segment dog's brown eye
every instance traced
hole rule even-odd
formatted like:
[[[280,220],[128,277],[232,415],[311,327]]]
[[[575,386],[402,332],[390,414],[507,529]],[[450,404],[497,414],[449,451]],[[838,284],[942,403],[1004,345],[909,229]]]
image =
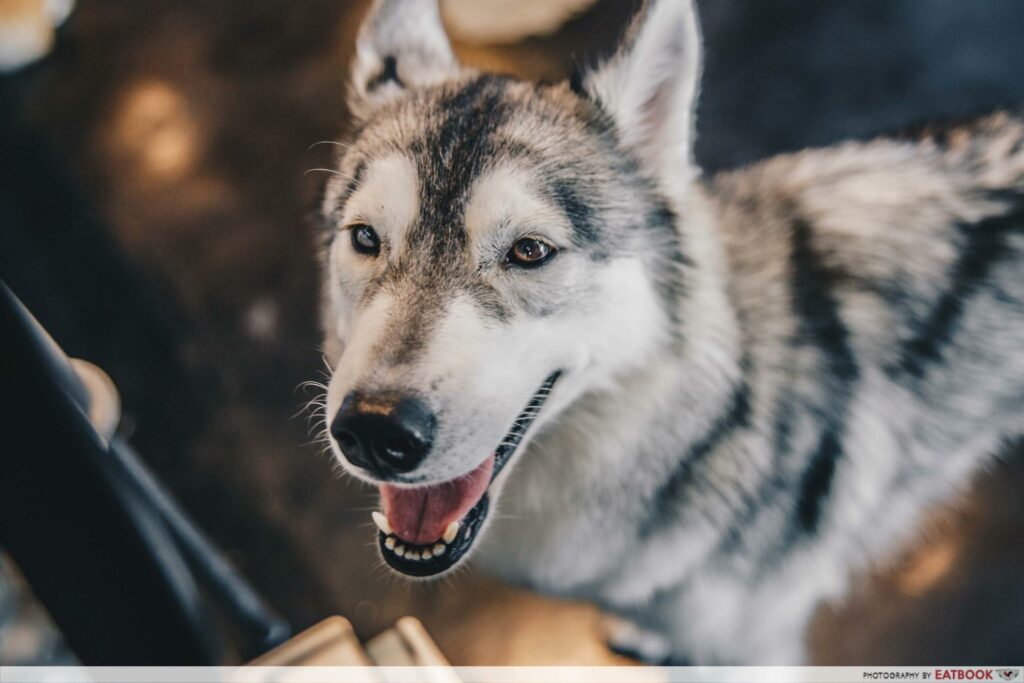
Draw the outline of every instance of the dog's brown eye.
[[[529,268],[540,266],[552,258],[555,253],[555,249],[544,242],[533,238],[522,238],[515,242],[506,257],[506,262],[511,265]]]
[[[356,252],[368,255],[377,255],[380,250],[380,240],[373,228],[367,225],[355,225],[350,228],[352,245]]]

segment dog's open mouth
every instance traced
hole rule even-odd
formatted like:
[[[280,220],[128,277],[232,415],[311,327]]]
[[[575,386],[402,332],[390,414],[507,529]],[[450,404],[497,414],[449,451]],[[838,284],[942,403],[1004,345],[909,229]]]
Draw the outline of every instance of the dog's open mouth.
[[[486,517],[489,505],[488,488],[508,462],[541,409],[560,373],[556,372],[547,378],[514,421],[511,428],[492,455],[470,473],[450,481],[423,487],[401,488],[385,484],[379,485],[384,512],[373,512],[373,519],[379,529],[378,540],[383,558],[395,570],[411,576],[424,577],[439,574],[453,567],[470,549]]]

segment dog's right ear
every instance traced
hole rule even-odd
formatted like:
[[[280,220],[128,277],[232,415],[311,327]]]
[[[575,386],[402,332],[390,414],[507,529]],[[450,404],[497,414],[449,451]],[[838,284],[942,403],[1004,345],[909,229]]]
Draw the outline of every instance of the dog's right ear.
[[[374,0],[358,34],[349,92],[349,107],[357,117],[366,118],[374,109],[412,89],[435,85],[457,76],[462,70],[455,57],[441,20],[437,0]]]
[[[699,172],[693,160],[694,114],[701,67],[701,38],[694,0],[644,0],[615,54],[604,63],[572,80],[574,89],[594,99],[615,121],[623,144],[632,149],[654,174],[672,188],[696,176]]]

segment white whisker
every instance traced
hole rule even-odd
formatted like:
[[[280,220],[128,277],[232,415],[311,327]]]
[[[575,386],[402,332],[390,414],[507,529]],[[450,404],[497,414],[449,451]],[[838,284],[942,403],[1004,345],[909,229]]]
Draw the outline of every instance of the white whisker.
[[[303,174],[304,176],[314,172],[321,172],[326,173],[340,177],[347,180],[353,180],[350,176],[339,171],[333,169],[321,168],[312,168],[307,170]]]
[[[346,143],[338,141],[328,140],[323,140],[312,143],[306,150],[311,150],[316,147],[320,145],[331,145],[343,148],[344,149],[351,149],[352,145],[350,143]]]

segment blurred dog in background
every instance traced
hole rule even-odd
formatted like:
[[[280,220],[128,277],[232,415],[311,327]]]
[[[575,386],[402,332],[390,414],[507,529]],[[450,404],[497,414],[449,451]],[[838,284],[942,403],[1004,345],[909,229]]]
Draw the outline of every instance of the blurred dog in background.
[[[546,592],[590,599],[620,618],[611,645],[654,662],[793,664],[804,662],[803,634],[817,603],[843,594],[851,571],[887,554],[913,533],[925,511],[963,486],[1004,440],[1022,433],[1024,407],[1024,121],[1012,112],[776,158],[744,170],[703,178],[692,156],[701,55],[697,15],[690,0],[647,1],[610,58],[560,84],[538,84],[466,70],[454,58],[434,1],[376,0],[359,36],[349,101],[360,125],[342,149],[324,197],[324,329],[333,375],[326,400],[331,447],[349,473],[380,487],[383,510],[374,514],[382,557],[407,576],[440,576],[472,553],[499,575]]]

